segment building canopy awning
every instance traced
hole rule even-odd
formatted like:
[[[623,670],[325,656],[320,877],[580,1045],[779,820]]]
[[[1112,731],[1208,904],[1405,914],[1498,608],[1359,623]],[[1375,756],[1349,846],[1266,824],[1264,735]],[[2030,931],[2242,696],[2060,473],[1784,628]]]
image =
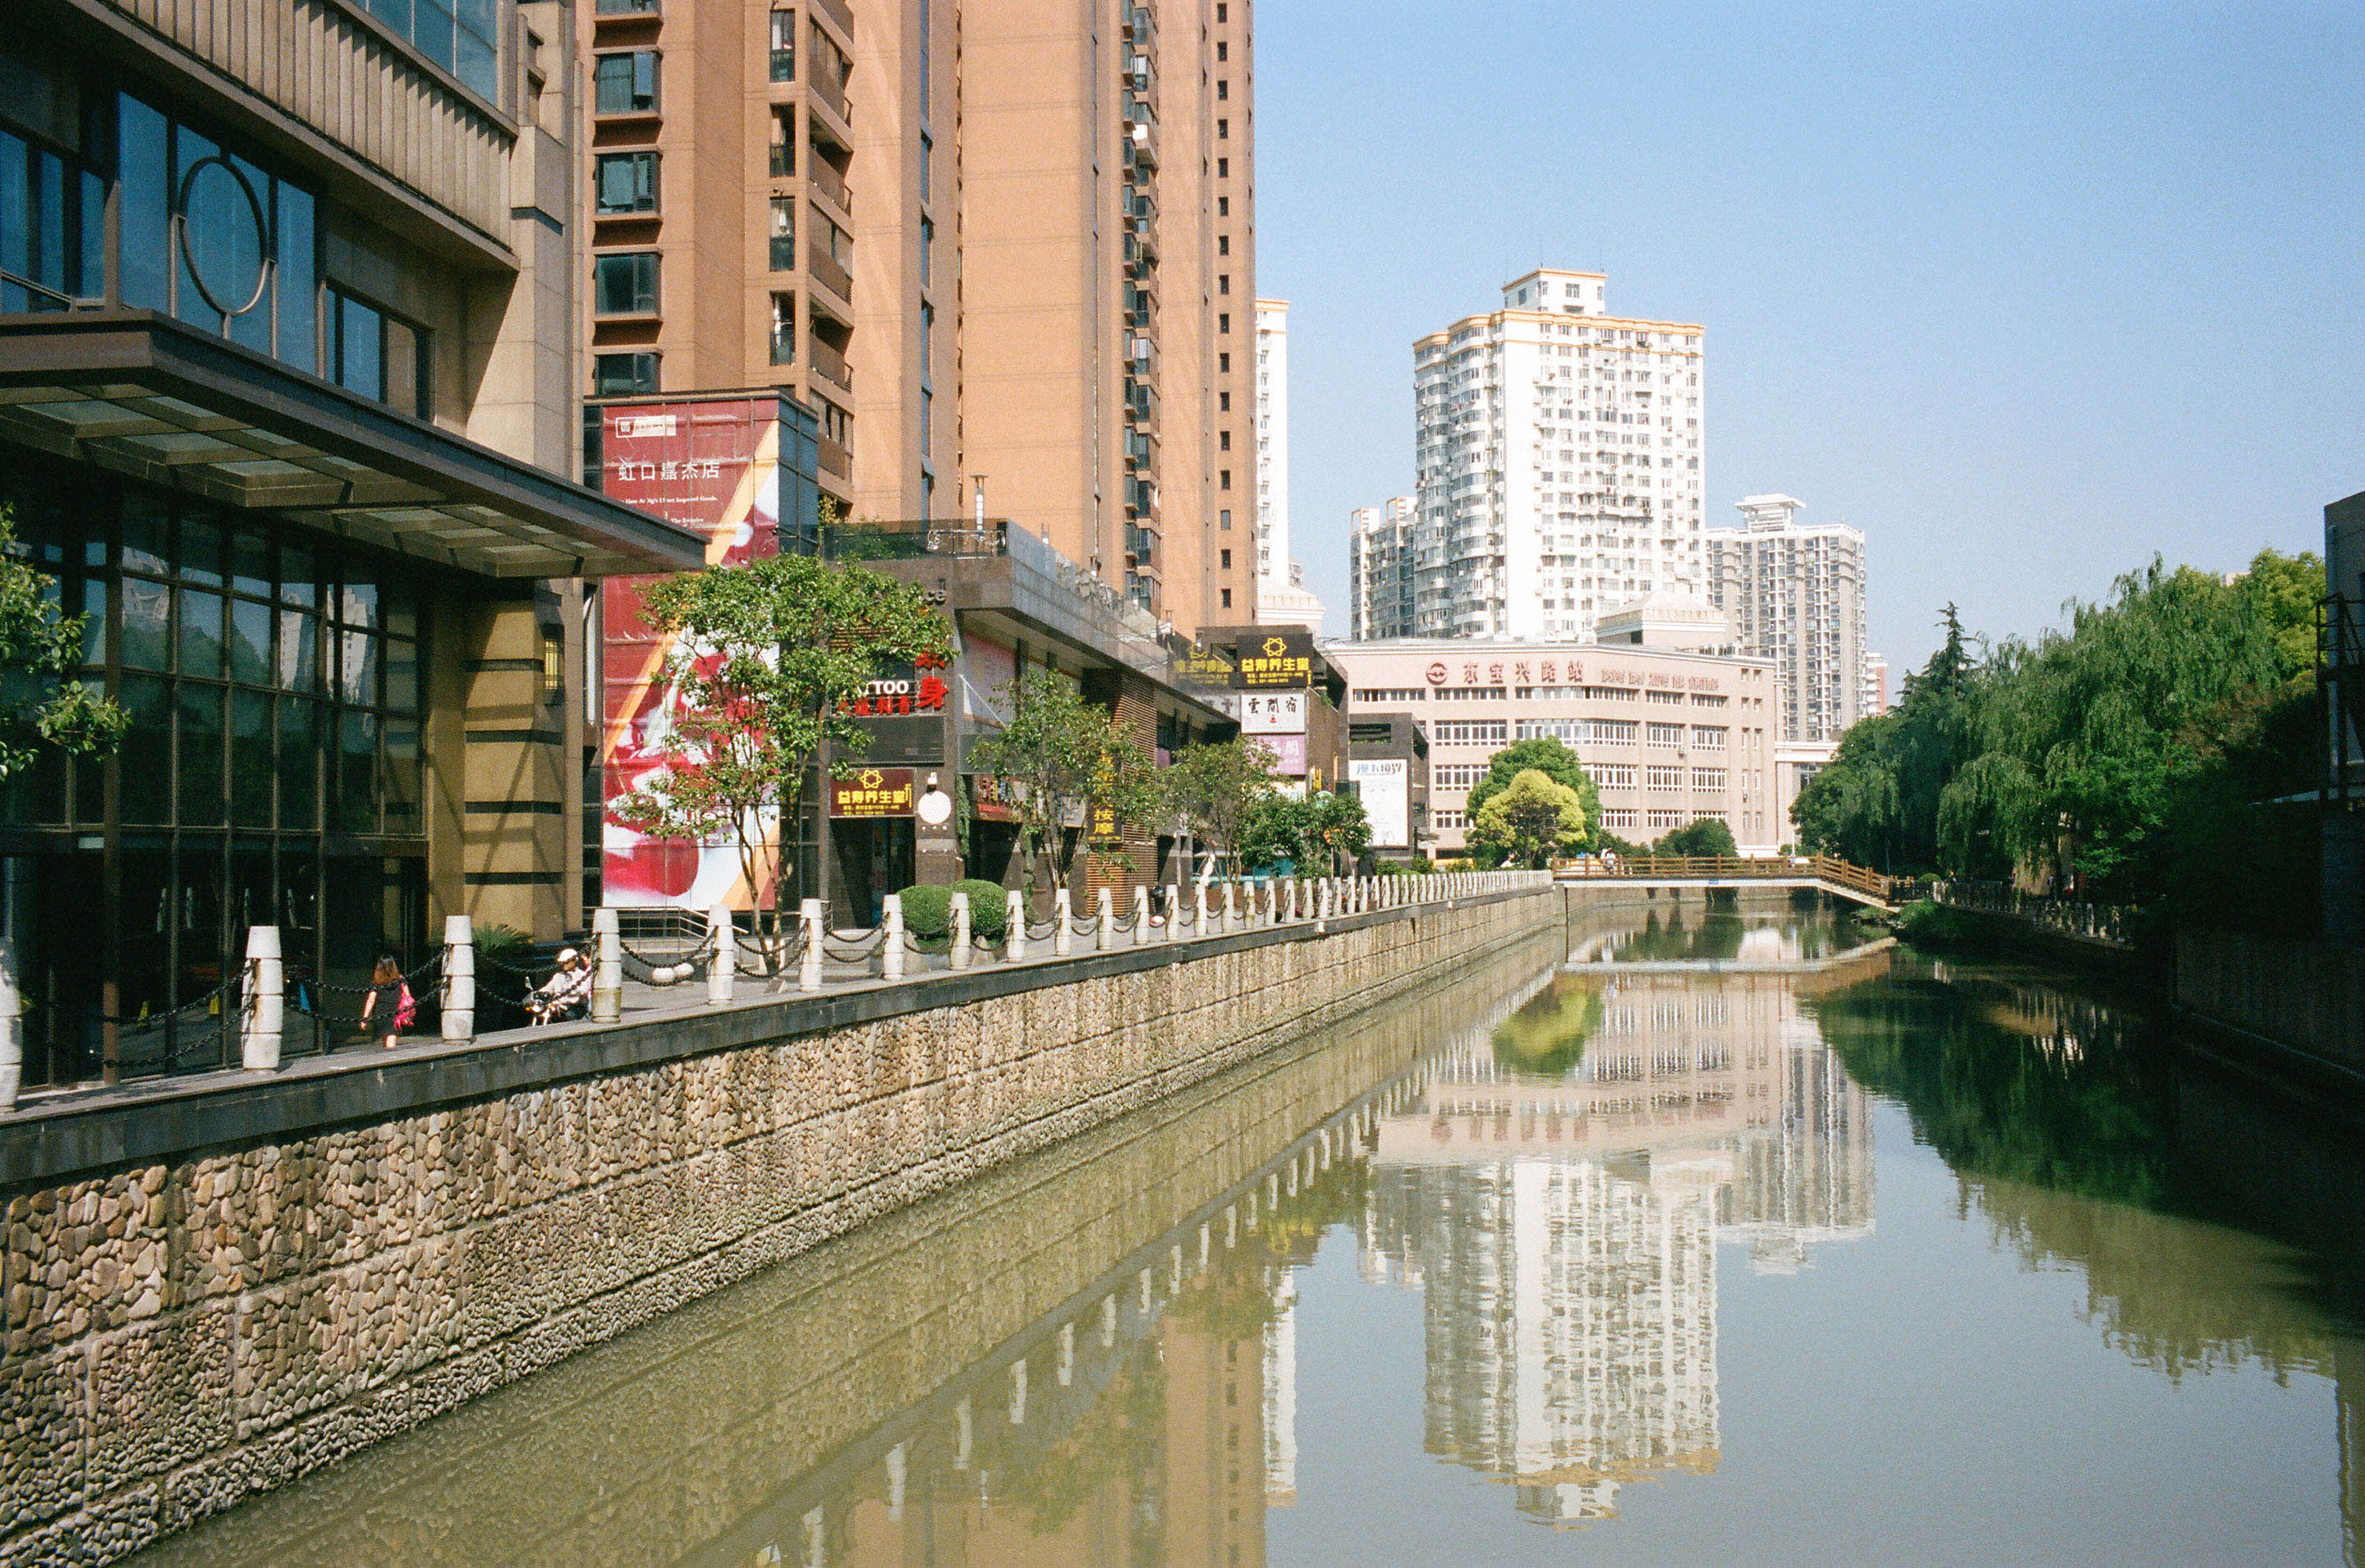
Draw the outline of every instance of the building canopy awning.
[[[534,578],[694,570],[705,563],[700,536],[541,469],[285,366],[239,345],[148,311],[104,310],[11,317],[0,322],[0,438],[246,509],[269,510],[331,533],[495,578]]]

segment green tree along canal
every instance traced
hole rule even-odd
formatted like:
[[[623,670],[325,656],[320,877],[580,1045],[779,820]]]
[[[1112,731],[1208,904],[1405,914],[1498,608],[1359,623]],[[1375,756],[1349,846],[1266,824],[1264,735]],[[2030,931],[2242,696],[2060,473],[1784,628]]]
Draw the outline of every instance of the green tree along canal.
[[[1508,963],[1494,980],[1362,1020],[888,1219],[162,1544],[154,1562],[1349,1563],[1770,1561],[2356,1562],[2365,1512],[2365,1142],[2349,1127],[2181,1056],[2137,1013],[2046,972],[1873,947],[1839,915],[1776,902],[1702,915],[1696,902]]]

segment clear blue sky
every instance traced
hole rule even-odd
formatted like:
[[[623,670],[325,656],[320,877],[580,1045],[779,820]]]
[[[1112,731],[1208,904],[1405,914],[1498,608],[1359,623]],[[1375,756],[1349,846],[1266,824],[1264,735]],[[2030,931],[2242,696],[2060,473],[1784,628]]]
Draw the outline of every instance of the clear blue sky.
[[[1868,534],[1870,636],[1898,673],[1928,656],[1938,607],[1956,599],[1974,630],[2031,633],[2152,554],[2230,570],[2264,545],[2320,549],[2323,503],[2365,488],[2365,6],[1765,6],[1452,3],[1387,6],[1271,0],[1258,8],[1259,291],[1291,299],[1293,546],[1344,634],[1348,511],[1412,487],[1411,340],[1499,300],[1499,283],[1537,263],[1607,269],[1612,312],[1707,324],[1709,519],[1725,526],[1741,495],[1782,490]]]

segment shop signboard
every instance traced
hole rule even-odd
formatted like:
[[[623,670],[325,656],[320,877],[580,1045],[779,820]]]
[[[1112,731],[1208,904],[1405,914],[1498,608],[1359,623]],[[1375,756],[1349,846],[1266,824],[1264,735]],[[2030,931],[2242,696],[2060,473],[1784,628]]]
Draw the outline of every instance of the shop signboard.
[[[630,404],[601,409],[601,485],[609,497],[655,513],[706,538],[708,565],[738,565],[777,554],[781,515],[782,442],[790,439],[777,397]],[[656,577],[607,578],[600,589],[603,659],[602,790],[610,803],[648,787],[673,767],[667,756],[683,699],[671,672],[678,639],[651,630],[642,618],[642,592]],[[602,886],[606,902],[625,907],[676,906],[705,911],[721,902],[749,908],[768,890],[746,887],[733,834],[701,843],[651,838],[623,825],[610,812],[603,822]],[[751,828],[769,845],[779,843],[777,812],[767,812]]]
[[[912,768],[859,767],[846,777],[830,780],[830,816],[838,819],[861,820],[912,817],[914,812],[914,776]]]
[[[1238,672],[1232,661],[1216,650],[1194,645],[1189,652],[1175,658],[1172,664],[1173,683],[1180,689],[1194,692],[1227,690],[1233,689]]]
[[[1307,772],[1307,755],[1306,737],[1302,734],[1270,734],[1258,737],[1260,743],[1272,752],[1277,759],[1275,772],[1286,778],[1304,778]]]
[[[1307,730],[1307,715],[1311,701],[1310,692],[1302,690],[1270,693],[1250,693],[1241,695],[1239,719],[1243,734],[1254,736],[1303,735]]]
[[[1308,689],[1312,684],[1315,648],[1312,632],[1302,629],[1276,630],[1241,642],[1235,689],[1246,691]]]
[[[1352,760],[1349,765],[1351,780],[1354,783],[1370,824],[1372,848],[1410,848],[1410,818],[1409,764],[1403,758]]]

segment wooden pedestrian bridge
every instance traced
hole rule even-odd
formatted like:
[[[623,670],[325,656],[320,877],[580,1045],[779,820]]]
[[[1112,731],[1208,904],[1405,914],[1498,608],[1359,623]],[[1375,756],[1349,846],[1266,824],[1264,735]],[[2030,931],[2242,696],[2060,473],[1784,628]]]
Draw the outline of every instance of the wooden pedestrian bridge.
[[[1594,857],[1555,863],[1554,879],[1561,883],[1620,883],[1656,889],[1719,890],[1750,889],[1813,890],[1881,910],[1892,909],[1905,882],[1830,856],[1761,857]]]

